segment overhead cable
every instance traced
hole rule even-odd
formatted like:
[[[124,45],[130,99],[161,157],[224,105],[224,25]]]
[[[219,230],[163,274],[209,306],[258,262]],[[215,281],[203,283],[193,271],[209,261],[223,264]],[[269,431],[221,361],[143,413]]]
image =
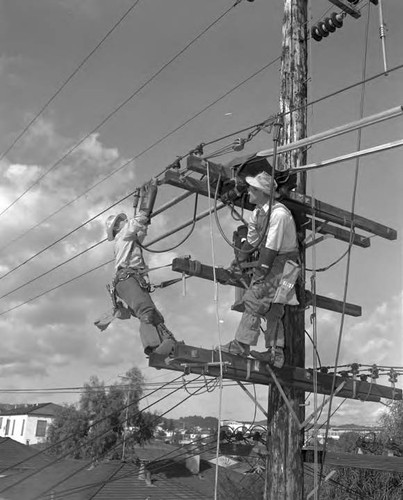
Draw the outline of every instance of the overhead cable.
[[[98,125],[85,135],[61,157],[54,163],[19,195],[13,202],[0,212],[0,216],[2,215],[10,208],[14,205],[45,177],[65,159],[79,147],[86,140],[97,131],[119,111],[132,100],[164,70],[177,59],[197,41],[235,7],[237,6],[239,2],[237,2],[229,8],[205,28],[194,38],[189,42],[166,63],[147,80],[105,117]]]
[[[62,458],[65,458],[71,454],[71,450],[69,453],[65,453],[52,462],[49,463],[25,477],[22,478],[18,481],[12,485],[0,490],[0,493],[2,493],[26,480],[28,478],[47,468]],[[179,406],[191,397],[201,389],[197,389],[195,392],[189,395],[184,398],[179,402],[161,414],[156,417],[156,421],[160,419],[164,415],[168,413]],[[50,488],[43,492],[39,495],[34,497],[32,500],[38,500],[43,497],[57,486],[63,483],[67,478],[64,478],[56,483]],[[140,414],[153,405],[171,395],[179,389],[175,389],[172,393],[160,398],[160,400],[138,411],[136,414]],[[101,437],[111,431],[108,428],[106,432],[105,430],[101,435],[94,436],[96,437],[90,439],[90,442]],[[82,447],[88,444],[88,442],[79,446]],[[68,476],[69,478],[76,473]],[[125,422],[126,420],[122,421]]]
[[[74,77],[90,58],[100,47],[105,41],[137,5],[141,0],[136,0],[108,31],[98,43],[80,63],[72,73],[68,77],[57,90],[40,109],[11,143],[0,155],[0,162],[9,152],[25,134],[31,126],[32,126],[48,107],[62,91],[66,86]],[[6,212],[14,203],[5,210]]]
[[[37,469],[30,474],[22,478],[16,482],[0,490],[1,494],[31,477],[42,471],[61,459],[65,458],[71,454],[71,449],[68,453],[64,453],[55,460]],[[137,414],[141,413],[158,403],[170,396],[179,390],[179,388],[173,390],[170,394],[165,395],[155,402],[150,404],[138,412]],[[108,428],[107,431],[105,431],[101,434],[94,437],[78,446],[74,449],[78,449],[97,439],[98,439],[110,431]],[[44,452],[46,450],[42,450],[42,451],[31,457],[0,471],[2,473],[7,470],[23,463]],[[91,428],[98,424],[102,421],[111,416],[114,412],[107,415],[101,419],[92,423],[89,427]],[[57,443],[47,448],[48,450],[65,441],[69,438],[73,437],[73,434],[69,434],[68,438],[65,438]],[[121,407],[120,411],[122,411],[126,408],[138,403],[137,400],[129,404]],[[189,396],[180,402],[183,402],[191,396]],[[172,408],[174,408],[181,403],[179,403]]]

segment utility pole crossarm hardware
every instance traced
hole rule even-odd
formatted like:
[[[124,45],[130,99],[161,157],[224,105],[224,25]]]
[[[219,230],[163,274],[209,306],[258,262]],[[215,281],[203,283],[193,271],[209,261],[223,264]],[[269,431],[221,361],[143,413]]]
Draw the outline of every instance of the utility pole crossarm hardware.
[[[313,392],[313,370],[289,365],[285,365],[281,368],[272,368],[268,369],[268,365],[253,358],[247,358],[222,352],[224,378],[243,382],[265,385],[273,385],[274,381],[270,374],[273,370],[278,381],[284,386],[297,388],[307,392]],[[202,374],[213,377],[219,376],[220,372],[219,354],[217,350],[209,350],[201,347],[177,344],[171,359],[157,354],[151,354],[149,360],[149,366],[177,371],[187,374]],[[336,386],[342,385],[342,389],[338,390],[337,396],[342,398],[357,399],[365,401],[379,402],[381,398],[398,400],[402,400],[402,390],[338,375],[336,375]],[[332,389],[333,373],[318,373],[318,394],[330,395]]]

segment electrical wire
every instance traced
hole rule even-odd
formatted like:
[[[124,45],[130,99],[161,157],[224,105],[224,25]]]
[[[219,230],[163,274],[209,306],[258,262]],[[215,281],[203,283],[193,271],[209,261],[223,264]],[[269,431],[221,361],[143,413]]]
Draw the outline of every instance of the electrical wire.
[[[54,212],[12,240],[2,247],[0,247],[0,252],[23,237],[33,230],[40,226],[51,218],[56,215],[79,199],[83,197],[96,187],[126,167],[135,160],[142,156],[146,153],[192,121],[206,111],[256,76],[268,68],[277,61],[280,59],[278,57],[271,61],[247,78],[203,108],[159,139],[135,156],[134,156],[104,177],[98,181],[85,191],[59,208]],[[255,126],[254,124],[246,129],[241,131],[249,130]],[[165,169],[156,176],[158,177],[167,170]],[[189,153],[179,157],[181,159],[185,158]],[[231,135],[235,135],[240,132],[236,131]],[[221,137],[219,140],[223,140]]]
[[[356,163],[351,206],[351,215],[352,213],[351,223],[350,242],[346,266],[346,272],[343,296],[343,304],[337,345],[335,357],[335,366],[337,367],[341,348],[341,343],[344,325],[346,304],[350,270],[353,235],[355,207],[358,183],[359,165],[361,159],[357,158]],[[331,394],[328,409],[328,419],[326,427],[323,454],[325,458],[326,453],[328,434],[330,422],[330,416],[332,405],[333,395],[336,385],[337,368],[333,375],[331,390]],[[362,80],[365,80],[367,67],[368,39],[371,9],[369,7],[365,31],[364,58],[362,70]],[[364,113],[365,93],[365,84],[363,84],[361,88],[361,95],[359,113],[361,119]],[[360,128],[357,135],[357,150],[361,150],[361,140],[362,134]],[[321,467],[321,473],[323,470],[323,463]],[[320,490],[320,483],[319,485],[319,492]]]
[[[177,248],[187,241],[193,233],[194,229],[196,225],[197,219],[198,193],[196,193],[195,198],[193,214],[193,221],[190,229],[188,233],[181,241],[169,248],[158,250],[152,249],[150,248],[151,244],[143,245],[139,242],[136,243],[141,249],[151,253],[165,253],[173,250]]]
[[[38,500],[54,489],[54,488],[58,486],[76,474],[78,472],[74,472],[67,477],[62,479],[43,492],[39,495],[33,498],[32,500]],[[193,394],[191,394],[187,396],[178,403],[174,405],[156,418],[153,423],[156,423],[160,418],[179,406],[195,394],[191,393]],[[64,458],[63,455],[62,457],[58,457],[53,463],[57,462],[58,461],[62,458]],[[141,414],[145,409],[140,410],[142,411],[137,412],[137,414]],[[98,438],[101,437],[105,434],[104,432],[101,436],[97,436],[96,439],[100,439]],[[0,490],[0,493],[7,490],[9,488],[5,488],[7,489],[5,490]],[[23,481],[27,478],[23,478],[18,483]],[[169,394],[168,396],[172,395],[176,390]],[[148,406],[147,409],[151,406],[157,403],[153,403],[153,404]],[[201,389],[198,389],[194,392],[196,393]],[[162,398],[158,402],[165,398],[166,397]],[[88,466],[86,464],[84,468]],[[122,421],[125,422],[126,420]],[[71,453],[70,451],[69,454]]]
[[[65,153],[31,184],[10,204],[0,212],[0,217],[10,208],[14,205],[21,199],[34,187],[53,170],[66,158],[72,153],[86,140],[97,131],[118,112],[131,101],[148,85],[156,78],[170,65],[176,60],[223,18],[239,4],[241,0],[238,0],[237,2],[227,9],[205,28],[194,38],[189,42],[167,62],[149,78],[128,97],[125,99],[115,108],[103,118],[99,124],[86,134]]]
[[[56,91],[46,102],[28,123],[11,143],[0,155],[0,161],[4,158],[37,120],[74,77],[90,58],[101,46],[113,32],[123,21],[137,5],[141,0],[136,0],[107,32],[97,44],[81,62]],[[18,199],[14,202],[2,212],[1,211],[0,216],[18,201]]]
[[[0,296],[0,300],[25,287],[26,286],[43,277],[66,264],[83,255],[87,252],[95,248],[105,241],[105,239],[94,244],[82,251],[68,259],[62,262],[50,269],[38,275],[26,282],[4,294]]]
[[[10,466],[1,470],[0,471],[0,475],[7,471],[11,469],[21,465],[38,456],[48,452],[57,446],[63,443],[72,438],[76,434],[72,433],[62,439],[51,445],[37,452],[37,453]],[[100,419],[96,420],[88,426],[87,430],[89,430],[96,425],[113,416],[114,412],[113,412],[106,415]],[[129,407],[137,404],[144,399],[150,396],[160,389],[158,388],[152,392],[153,393],[142,397],[135,401],[129,404],[122,407],[121,410],[122,411]],[[164,387],[170,384],[173,381],[169,381],[163,385]],[[180,376],[173,380],[176,381],[182,378]]]
[[[67,453],[64,453],[51,462],[37,469],[28,475],[20,479],[14,483],[0,490],[0,493],[3,493],[23,482],[54,464],[63,458],[65,458],[72,454],[70,449]],[[174,390],[169,394],[165,395],[155,402],[150,404],[136,413],[136,416],[170,396],[179,390],[179,388]],[[106,431],[75,447],[76,450],[81,448],[110,432],[108,428]],[[169,410],[161,415],[158,416],[158,418],[175,408],[191,397],[192,394],[175,405]],[[17,464],[14,464],[3,470],[0,473],[2,473],[7,470],[33,458],[33,455]],[[115,413],[114,412],[93,423],[89,427],[93,427],[101,422]],[[121,412],[126,408],[138,403],[138,401],[134,401],[128,405],[125,405],[120,408]],[[59,442],[46,449],[48,450],[61,443]],[[45,452],[45,450],[40,451],[35,456]],[[66,437],[61,441],[67,441]],[[68,437],[71,438],[73,434]]]

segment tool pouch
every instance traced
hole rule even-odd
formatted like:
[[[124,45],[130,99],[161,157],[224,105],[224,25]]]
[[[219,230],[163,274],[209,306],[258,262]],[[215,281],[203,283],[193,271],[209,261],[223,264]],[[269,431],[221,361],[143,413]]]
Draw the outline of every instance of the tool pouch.
[[[295,291],[294,287],[300,272],[300,267],[297,263],[292,260],[287,260],[284,266],[283,272],[281,277],[280,282],[273,299],[273,303],[278,303],[290,305],[298,305],[298,302],[296,298]]]
[[[123,281],[130,278],[134,278],[138,282],[139,286],[145,290],[149,293],[151,292],[151,285],[149,282],[147,275],[141,275],[139,271],[131,268],[125,268],[118,270],[114,279],[113,284],[113,289],[119,281]]]

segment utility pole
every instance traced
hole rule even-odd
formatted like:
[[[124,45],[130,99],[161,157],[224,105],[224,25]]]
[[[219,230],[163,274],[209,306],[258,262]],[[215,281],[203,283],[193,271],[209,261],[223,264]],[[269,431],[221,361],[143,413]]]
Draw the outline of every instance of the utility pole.
[[[283,117],[280,141],[283,145],[306,137],[306,124],[307,82],[308,78],[307,61],[307,0],[284,0],[284,14],[282,30],[282,45],[280,111]],[[273,383],[269,388],[268,402],[267,439],[268,454],[266,472],[265,500],[303,500],[304,476],[302,452],[303,434],[296,420],[287,407],[277,387]],[[286,306],[284,322],[286,344],[285,351],[285,364],[305,367],[304,326],[304,307]],[[284,387],[284,392],[300,422],[304,422],[304,391],[291,387]],[[282,159],[290,167],[296,167],[306,163],[306,150],[285,153]],[[296,180],[296,191],[305,195],[306,187],[306,175],[301,173]],[[300,222],[296,216],[297,230],[301,231]],[[277,167],[281,168],[281,160]]]
[[[125,416],[124,431],[123,435],[122,454],[121,461],[123,462],[125,461],[126,441],[127,435],[129,431],[129,423],[128,425],[129,417],[130,395],[130,385],[128,385],[127,393],[126,398],[126,409]],[[130,377],[119,375],[119,378],[126,379],[130,380]]]

